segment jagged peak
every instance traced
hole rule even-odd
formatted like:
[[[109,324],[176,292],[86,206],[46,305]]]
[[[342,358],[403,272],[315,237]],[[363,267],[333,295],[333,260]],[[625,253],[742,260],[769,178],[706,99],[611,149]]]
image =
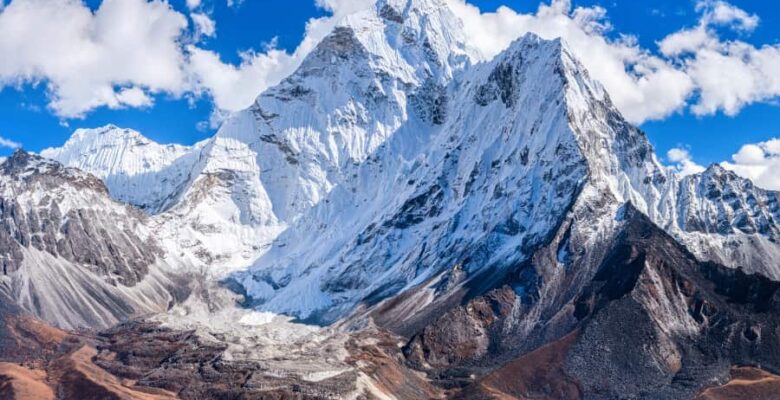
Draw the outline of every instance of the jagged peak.
[[[731,170],[724,168],[720,163],[712,163],[703,171],[699,173],[690,175],[685,178],[690,179],[697,179],[705,182],[718,181],[722,183],[731,182],[737,182],[746,183],[752,186],[752,181],[749,179],[741,177]]]
[[[757,189],[768,192],[774,192],[770,190],[766,190],[755,185],[751,179],[740,176],[733,171],[728,169],[717,163],[712,163],[703,171],[697,174],[693,174],[686,177],[683,179],[696,179],[708,185],[714,184],[719,185],[735,185],[745,190],[750,190]]]
[[[102,181],[93,175],[78,169],[67,167],[54,160],[18,149],[0,165],[0,175],[4,182],[11,182],[22,183],[23,185],[43,179],[44,184],[51,188],[63,185],[73,186],[82,189],[87,189],[108,197],[108,189]],[[27,185],[22,188],[29,188]]]
[[[330,65],[339,65],[345,62],[354,62],[367,56],[372,60],[371,67],[411,83],[421,83],[426,76],[441,76],[446,79],[452,76],[454,72],[475,59],[476,52],[467,47],[462,24],[443,0],[378,0],[373,7],[363,9],[344,17],[303,62],[299,71],[304,72],[326,68]]]
[[[53,173],[66,169],[57,161],[42,157],[33,153],[30,153],[22,149],[17,149],[0,167],[0,172],[5,176],[11,176],[16,177],[34,175],[32,174]],[[77,172],[75,170],[70,172]]]
[[[491,100],[497,98],[496,91],[500,92],[501,101],[509,107],[515,104],[515,99],[527,90],[529,85],[544,87],[558,95],[563,96],[568,74],[564,69],[563,50],[564,43],[559,39],[546,40],[532,33],[528,33],[512,42],[508,47],[488,63],[483,64],[483,68],[487,69],[481,79],[486,79],[477,96],[478,103],[484,105]],[[482,99],[483,95],[490,99]]]
[[[584,81],[591,90],[595,89],[601,97],[607,94],[599,82],[591,79],[587,70],[579,60],[564,39],[559,37],[551,39],[546,39],[532,32],[528,32],[515,40],[503,51],[492,60],[493,64],[504,63],[522,64],[531,60],[536,63],[545,63],[551,68],[549,72],[553,72],[562,77],[565,84],[568,80],[577,79]]]
[[[700,174],[704,175],[713,176],[717,176],[730,173],[730,172],[721,165],[718,163],[712,163]]]
[[[61,165],[53,160],[42,157],[32,153],[30,153],[22,149],[16,149],[10,157],[7,158],[6,162],[3,166],[3,174],[10,174],[33,167],[45,165],[55,167]]]

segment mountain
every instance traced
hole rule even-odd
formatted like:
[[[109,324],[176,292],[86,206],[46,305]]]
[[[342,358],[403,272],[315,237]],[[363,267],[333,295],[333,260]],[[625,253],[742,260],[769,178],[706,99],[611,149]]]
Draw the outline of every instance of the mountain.
[[[165,209],[189,178],[189,173],[197,160],[201,143],[191,147],[176,145],[160,145],[148,139],[135,130],[122,129],[113,125],[108,125],[98,129],[78,129],[62,147],[45,149],[39,154],[43,157],[56,160],[68,167],[76,168],[94,175],[104,181],[114,199],[134,205],[151,213],[155,213]]]
[[[527,34],[489,62],[477,62],[476,52],[466,46],[461,25],[444,0],[379,0],[374,6],[344,18],[289,77],[260,95],[252,106],[230,117],[213,137],[189,147],[158,145],[135,132],[112,127],[79,131],[62,147],[41,154],[99,177],[21,151],[0,166],[4,188],[2,245],[7,284],[1,292],[25,313],[65,328],[87,325],[103,330],[90,337],[71,335],[60,354],[46,346],[30,347],[47,372],[88,368],[72,359],[78,353],[112,380],[111,390],[162,391],[183,398],[275,397],[318,398],[456,398],[643,399],[716,398],[724,393],[764,395],[777,389],[780,354],[771,334],[778,329],[778,195],[715,165],[700,174],[681,177],[659,163],[645,134],[622,117],[601,84],[593,80],[565,42]],[[54,285],[51,271],[85,278],[72,289]]]
[[[529,260],[534,250],[548,242],[569,213],[577,213],[583,207],[613,214],[628,201],[703,259],[777,278],[775,231],[776,194],[753,187],[749,182],[714,166],[704,174],[680,178],[659,164],[645,135],[624,120],[599,83],[593,81],[565,44],[527,35],[489,63],[477,65],[454,80],[446,90],[441,124],[410,121],[410,131],[429,130],[429,142],[417,144],[418,153],[399,153],[409,139],[404,126],[365,163],[356,168],[353,181],[335,188],[325,201],[320,202],[277,238],[274,247],[256,262],[250,273],[238,276],[254,303],[262,309],[330,322],[346,316],[358,303],[372,304],[423,284],[436,293],[447,292],[487,269],[501,271]],[[610,223],[594,212],[583,213],[592,235],[609,235]]]
[[[366,160],[408,117],[407,102],[430,119],[440,118],[430,103],[438,101],[438,92],[456,71],[469,64],[471,58],[462,38],[460,22],[441,2],[425,0],[403,11],[398,4],[383,2],[374,9],[348,16],[304,61],[299,69],[279,85],[260,95],[254,105],[230,118],[213,137],[192,147],[158,145],[132,131],[109,126],[95,130],[79,130],[62,148],[46,149],[41,155],[93,173],[102,178],[115,198],[138,206],[154,215],[165,243],[219,274],[245,267],[266,250],[274,238],[307,209],[316,204],[332,189],[349,178],[348,171]]]
[[[109,327],[132,316],[163,312],[186,287],[179,289],[171,272],[174,268],[162,261],[162,250],[145,225],[146,216],[134,208],[112,200],[102,182],[94,176],[18,150],[0,166],[0,236],[2,275],[0,279],[0,292],[27,312],[62,328],[95,327]]]

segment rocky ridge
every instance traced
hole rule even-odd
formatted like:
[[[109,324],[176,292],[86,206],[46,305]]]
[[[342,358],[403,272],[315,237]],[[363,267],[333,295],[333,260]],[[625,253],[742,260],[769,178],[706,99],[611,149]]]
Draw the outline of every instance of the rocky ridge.
[[[186,287],[179,288],[171,267],[162,259],[162,250],[145,225],[146,216],[136,208],[113,201],[102,182],[94,176],[19,150],[0,166],[0,236],[2,275],[0,279],[0,291],[27,312],[61,328],[108,327],[132,316],[165,311],[170,303],[186,291]]]

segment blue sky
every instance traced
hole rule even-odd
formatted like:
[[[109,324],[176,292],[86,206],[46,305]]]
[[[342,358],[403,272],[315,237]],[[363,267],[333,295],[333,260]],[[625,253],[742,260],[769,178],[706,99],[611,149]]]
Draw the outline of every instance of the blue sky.
[[[207,126],[216,102],[207,90],[171,93],[167,90],[148,90],[147,94],[152,103],[137,107],[125,104],[113,109],[103,106],[93,107],[77,116],[65,116],[51,107],[52,89],[46,75],[34,79],[5,77],[0,95],[0,137],[22,144],[27,150],[38,151],[44,147],[61,145],[75,128],[100,126],[110,123],[139,130],[145,135],[160,142],[189,144],[214,134],[214,126]],[[306,23],[313,18],[327,18],[329,11],[315,4],[315,0],[291,0],[287,1],[247,0],[230,6],[226,0],[204,0],[197,8],[188,7],[184,0],[171,1],[172,8],[185,17],[193,13],[207,15],[216,25],[216,33],[191,40],[198,48],[216,54],[224,65],[239,65],[243,60],[239,53],[250,49],[262,54],[271,46],[292,55],[306,34]],[[722,109],[703,115],[695,115],[690,107],[681,107],[665,117],[641,123],[641,127],[648,133],[660,156],[665,159],[667,151],[677,147],[687,149],[699,164],[727,161],[745,144],[763,142],[780,136],[780,109],[774,97],[755,101],[746,101],[735,115],[725,115]],[[703,16],[694,0],[662,0],[650,2],[629,0],[573,0],[573,7],[603,7],[611,28],[600,33],[611,40],[617,40],[623,35],[634,35],[639,47],[654,54],[660,53],[658,43],[669,34],[697,26]],[[780,2],[754,0],[731,0],[729,4],[761,19],[752,29],[737,29],[727,24],[713,26],[723,41],[737,40],[759,48],[780,44]],[[469,0],[483,12],[492,12],[503,5],[519,13],[535,13],[541,2],[533,0]],[[85,3],[93,11],[100,7],[101,0],[91,0]],[[698,94],[694,92],[689,96],[689,103],[695,103]],[[0,149],[0,156],[12,151],[9,147]],[[5,0],[6,11],[13,3]],[[3,72],[0,62],[0,79]],[[722,79],[729,80],[728,73]]]

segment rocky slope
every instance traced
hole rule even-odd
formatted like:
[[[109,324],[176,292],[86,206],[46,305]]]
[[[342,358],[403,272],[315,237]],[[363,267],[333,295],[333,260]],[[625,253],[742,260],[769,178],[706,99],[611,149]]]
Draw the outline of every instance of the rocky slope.
[[[103,183],[96,177],[22,151],[18,151],[0,166],[0,236],[2,275],[0,279],[0,292],[31,314],[63,328],[90,327],[108,327],[131,316],[164,311],[175,298],[177,284],[170,273],[171,267],[161,262],[162,250],[144,225],[146,216],[135,208],[111,200]]]
[[[410,362],[448,385],[465,385],[460,395],[466,398],[493,398],[500,395],[518,398],[693,398],[702,388],[715,382],[726,382],[733,365],[760,365],[770,371],[776,370],[778,357],[776,343],[761,336],[776,329],[780,284],[762,276],[700,261],[630,205],[621,212],[621,220],[610,244],[597,258],[575,257],[570,269],[550,272],[557,267],[548,255],[555,248],[541,249],[532,263],[507,272],[505,277],[482,295],[468,298],[412,336],[404,351]],[[518,275],[529,275],[529,269],[540,275],[539,286],[525,299],[512,289]],[[485,375],[473,383],[463,378],[477,372]],[[532,360],[540,363],[534,369],[525,365]]]

